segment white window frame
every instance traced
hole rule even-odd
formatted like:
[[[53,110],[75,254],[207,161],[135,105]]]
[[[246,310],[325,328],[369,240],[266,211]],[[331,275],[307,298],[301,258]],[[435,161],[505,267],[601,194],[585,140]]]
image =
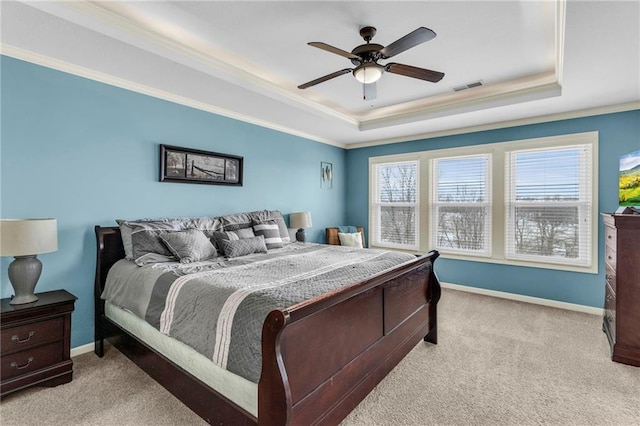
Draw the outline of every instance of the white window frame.
[[[464,254],[462,255],[489,257],[491,256],[491,250],[492,236],[491,232],[492,216],[492,193],[491,189],[492,155],[485,153],[484,154],[464,155],[432,158],[430,161],[431,175],[431,232],[431,245],[441,253]],[[445,160],[461,160],[481,157],[486,157],[485,180],[485,198],[484,202],[451,202],[439,201],[439,162]],[[446,247],[440,246],[438,241],[439,211],[440,207],[484,207],[486,214],[484,221],[484,228],[485,230],[482,250],[475,250]]]
[[[487,257],[459,253],[441,252],[443,258],[561,270],[596,274],[598,270],[598,171],[598,131],[547,137],[434,150],[369,158],[369,239],[371,247],[396,248],[376,244],[372,204],[373,199],[374,164],[414,160],[419,161],[420,176],[419,185],[419,240],[418,247],[413,249],[403,248],[401,250],[418,254],[425,253],[435,248],[432,240],[433,230],[431,217],[432,200],[430,196],[432,176],[430,160],[437,158],[484,154],[491,154],[492,219],[491,255]],[[576,145],[591,144],[591,201],[588,213],[590,221],[588,261],[581,265],[555,263],[528,259],[510,259],[506,253],[506,172],[505,159],[509,151],[550,148]]]
[[[591,144],[575,144],[567,146],[559,146],[531,149],[516,149],[506,153],[505,164],[506,185],[505,216],[505,234],[506,259],[523,260],[535,262],[551,263],[588,266],[590,260],[591,244],[579,244],[578,258],[547,257],[533,254],[519,254],[515,252],[515,246],[508,241],[515,235],[515,223],[511,218],[515,216],[515,212],[518,207],[538,207],[542,206],[565,207],[575,207],[578,211],[578,224],[580,228],[579,235],[589,234],[589,228],[593,219],[590,214],[591,204],[598,201],[591,199],[589,192],[591,182],[588,181],[587,174],[591,175],[592,173],[578,175],[579,194],[578,201],[519,201],[515,199],[516,187],[516,165],[511,160],[511,154],[525,153],[546,152],[557,150],[573,149],[577,147],[585,147],[588,152],[581,154],[579,161],[587,166],[592,162],[593,154]]]
[[[385,162],[379,162],[372,165],[371,170],[370,202],[369,237],[370,245],[381,247],[411,251],[415,251],[419,250],[420,230],[420,189],[421,185],[420,172],[420,161],[414,158],[406,158],[408,159]],[[416,198],[415,202],[384,202],[380,201],[380,189],[378,186],[378,168],[383,166],[412,163],[416,164]],[[414,244],[399,244],[382,241],[381,230],[375,225],[381,222],[381,208],[384,207],[412,207],[415,211],[414,233],[415,237]]]

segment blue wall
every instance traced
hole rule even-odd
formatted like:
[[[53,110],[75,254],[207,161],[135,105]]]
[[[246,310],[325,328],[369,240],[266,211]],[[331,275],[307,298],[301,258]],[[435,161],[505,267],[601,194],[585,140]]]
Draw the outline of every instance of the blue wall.
[[[78,297],[72,323],[72,348],[93,341],[93,287],[96,245],[93,230],[94,225],[114,226],[116,218],[175,216],[210,216],[260,209],[277,209],[286,214],[297,211],[312,211],[313,228],[307,230],[308,241],[324,241],[324,227],[345,224],[345,150],[114,87],[0,55],[1,86],[0,217],[52,217],[58,220],[58,252],[38,256],[44,264],[36,292],[64,288]],[[159,144],[168,144],[244,156],[244,187],[238,187],[158,182]],[[320,161],[333,162],[334,172],[333,189],[320,189]],[[5,272],[11,258],[2,258],[0,296],[4,298],[14,294]]]
[[[93,341],[93,285],[95,261],[94,225],[113,225],[116,218],[217,215],[264,208],[281,210],[285,215],[294,211],[312,211],[314,227],[307,232],[309,240],[322,242],[324,227],[347,223],[368,225],[368,157],[592,131],[600,131],[599,158],[599,211],[613,211],[617,206],[618,157],[640,148],[640,111],[634,111],[394,144],[348,151],[132,92],[6,57],[0,56],[1,90],[0,187],[0,217],[54,217],[58,219],[59,251],[39,256],[45,266],[36,291],[64,288],[79,297],[73,317],[72,347],[76,347]],[[437,262],[437,271],[442,281],[592,306],[602,307],[604,267],[601,259],[598,275],[442,259]],[[232,187],[158,182],[159,148],[161,143],[239,155],[245,158],[244,187]],[[319,161],[333,162],[334,171],[333,190],[319,189]],[[13,293],[5,273],[11,258],[0,258],[0,297],[8,297]],[[603,248],[603,227],[599,227],[599,250]]]
[[[347,222],[366,225],[368,221],[368,161],[369,157],[526,139],[592,131],[599,131],[599,167],[598,171],[599,193],[598,210],[602,212],[613,212],[618,206],[618,168],[620,156],[640,148],[640,110],[487,131],[351,150],[347,151],[347,191],[346,206]],[[604,293],[604,260],[599,255],[599,274],[589,274],[457,260],[440,258],[435,265],[440,281],[458,284],[602,308]],[[603,227],[600,217],[596,217],[599,224],[599,253],[603,250]]]

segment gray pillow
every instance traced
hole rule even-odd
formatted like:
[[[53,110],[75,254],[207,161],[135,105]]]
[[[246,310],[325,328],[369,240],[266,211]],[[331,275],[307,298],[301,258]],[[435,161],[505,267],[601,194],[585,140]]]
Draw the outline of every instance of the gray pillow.
[[[270,220],[255,224],[254,223],[253,230],[256,236],[262,235],[265,240],[265,244],[268,250],[276,248],[283,248],[283,242],[279,230],[279,226],[275,220]]]
[[[224,254],[224,249],[222,245],[222,241],[227,240],[238,240],[256,237],[252,228],[244,228],[242,229],[238,229],[234,231],[229,231],[219,232],[217,231],[212,233],[211,240],[217,250]]]
[[[280,211],[276,210],[263,210],[259,211],[256,211],[249,213],[254,223],[261,223],[268,220],[275,220],[278,225],[281,239],[283,243],[288,243],[292,241],[289,235],[286,224]]]
[[[255,253],[267,253],[267,248],[263,236],[256,236],[258,237],[236,240],[222,240],[222,247],[223,247],[225,256],[229,258],[237,257]]]
[[[120,228],[126,259],[132,260],[140,256],[134,256],[133,249],[133,233],[144,231],[156,231],[175,230],[186,229],[185,221],[189,219],[179,218],[174,219],[170,218],[160,218],[158,219],[149,219],[127,220],[118,219],[116,221]]]
[[[221,223],[224,231],[232,231],[245,228],[251,228],[252,219],[248,213],[236,213],[218,217]]]
[[[188,230],[173,232],[163,232],[159,234],[160,238],[173,255],[179,259],[181,263],[189,263],[196,262],[208,259],[216,255],[216,250],[210,241],[203,232],[197,229],[186,229]]]
[[[132,241],[132,258],[135,260],[148,253],[154,253],[172,257],[173,255],[159,237],[160,232],[168,232],[166,231],[160,231],[145,229],[140,229],[136,230],[134,227],[134,231],[131,235]]]

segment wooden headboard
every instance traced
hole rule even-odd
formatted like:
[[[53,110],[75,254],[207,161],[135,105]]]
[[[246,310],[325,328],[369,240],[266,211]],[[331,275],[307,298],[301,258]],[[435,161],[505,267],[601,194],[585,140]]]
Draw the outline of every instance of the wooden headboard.
[[[334,245],[341,245],[338,234],[340,228],[336,227],[327,227],[326,230],[326,238],[327,244]],[[356,227],[357,231],[361,233],[363,247],[367,247],[366,245],[364,232],[363,227]]]
[[[95,230],[97,245],[95,287],[96,301],[100,300],[99,297],[104,288],[108,271],[118,260],[125,258],[125,254],[119,227],[105,227],[95,226]],[[96,312],[104,313],[100,309],[96,306]]]

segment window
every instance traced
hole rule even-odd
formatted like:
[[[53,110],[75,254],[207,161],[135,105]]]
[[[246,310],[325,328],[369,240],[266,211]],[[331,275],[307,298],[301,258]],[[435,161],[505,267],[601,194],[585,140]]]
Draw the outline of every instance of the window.
[[[413,249],[418,249],[418,223],[419,187],[418,183],[419,169],[419,161],[404,161],[406,162],[383,163],[375,165],[373,173],[374,178],[372,211],[373,233],[372,237],[373,244],[380,246]]]
[[[590,238],[592,201],[589,175],[592,169],[590,145],[578,145],[569,147],[550,149],[512,151],[507,154],[507,179],[506,198],[507,258],[586,265],[590,260]]]
[[[533,139],[466,146],[369,158],[369,246],[405,250],[419,254],[437,248],[445,258],[594,273],[598,273],[597,250],[598,221],[597,216],[598,185],[597,172],[598,132],[588,132]]]
[[[455,252],[489,256],[491,252],[491,190],[489,181],[490,155],[483,155],[433,159],[431,163],[432,174],[432,210],[431,221],[433,240],[432,244],[435,248],[444,252]]]

